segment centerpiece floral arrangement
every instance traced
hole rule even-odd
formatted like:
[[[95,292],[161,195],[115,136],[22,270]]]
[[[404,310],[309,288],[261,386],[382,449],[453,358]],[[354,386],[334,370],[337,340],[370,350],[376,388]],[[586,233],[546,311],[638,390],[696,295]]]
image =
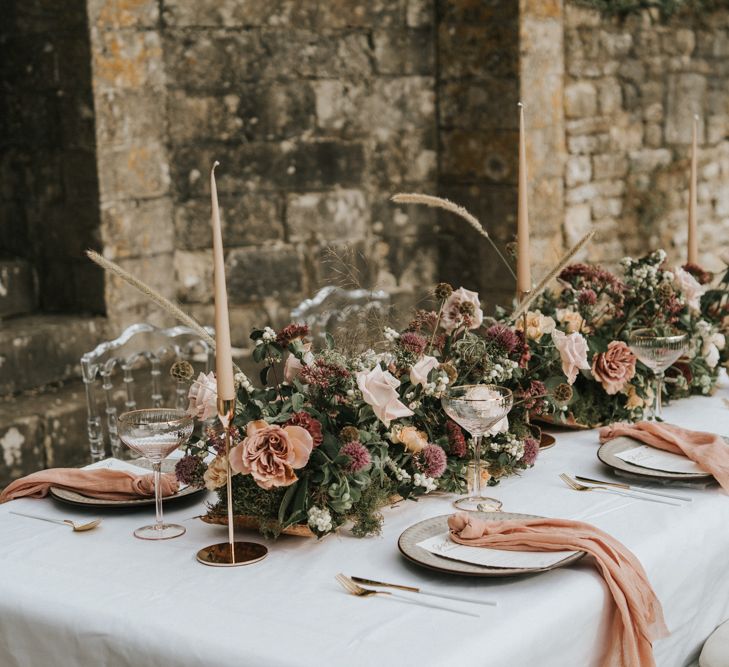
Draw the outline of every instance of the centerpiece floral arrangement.
[[[571,390],[561,395],[569,408],[550,412],[550,419],[564,423],[591,426],[618,421],[635,421],[641,419],[647,406],[653,402],[652,372],[636,359],[628,345],[630,330],[647,327],[666,334],[676,331],[689,332],[689,344],[685,355],[667,371],[666,391],[670,399],[695,394],[709,394],[715,386],[721,364],[727,365],[726,335],[729,331],[729,271],[720,276],[715,287],[710,287],[715,277],[695,265],[667,266],[665,251],[658,250],[640,259],[624,258],[620,275],[588,264],[571,264],[559,274],[560,289],[545,291],[535,300],[525,318],[517,321],[517,328],[525,329],[531,355],[527,373],[550,388],[567,380]]]
[[[530,354],[523,333],[500,322],[484,319],[477,293],[441,283],[435,290],[438,310],[416,312],[411,322],[400,332],[386,326],[378,344],[357,354],[343,354],[329,334],[324,349],[314,351],[307,326],[293,323],[278,331],[268,328],[252,331],[253,359],[262,365],[260,388],[241,372],[236,377],[239,398],[231,457],[234,514],[252,518],[264,534],[276,535],[290,526],[305,524],[316,536],[332,532],[348,520],[353,522],[353,534],[361,536],[378,532],[381,525],[380,509],[394,498],[415,498],[436,491],[465,492],[469,445],[466,434],[442,412],[440,398],[449,386],[485,382],[511,387],[516,405],[509,417],[494,427],[485,455],[490,483],[534,464],[539,450],[538,434],[528,423],[528,413],[542,411],[548,399],[545,387],[524,373]],[[226,463],[221,432],[212,427],[203,439],[191,445],[176,467],[180,481],[217,490],[220,501],[209,509],[212,516],[225,514]],[[190,388],[190,412],[203,421],[215,416],[215,377],[199,375]]]

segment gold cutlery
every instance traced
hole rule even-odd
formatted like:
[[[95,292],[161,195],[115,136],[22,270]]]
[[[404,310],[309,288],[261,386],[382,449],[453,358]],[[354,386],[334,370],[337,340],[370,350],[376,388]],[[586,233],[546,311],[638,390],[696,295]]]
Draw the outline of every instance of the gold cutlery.
[[[582,476],[576,475],[574,479],[584,482],[610,486],[630,490],[639,493],[664,497],[687,502],[691,502],[694,500],[689,497],[667,493],[651,489],[647,489],[630,485],[626,483],[612,482],[593,479]]]
[[[84,532],[92,530],[98,526],[101,523],[102,519],[97,519],[84,523],[79,523],[69,520],[52,519],[52,518],[33,515],[12,511],[8,513],[20,516],[68,526],[72,528],[74,532]]]
[[[571,488],[577,491],[602,491],[613,494],[644,501],[652,502],[674,506],[682,506],[680,503],[637,495],[629,492],[618,489],[605,486],[594,485],[590,486],[582,484],[574,480],[567,475],[563,473],[558,476]]]
[[[438,592],[418,587],[382,582],[363,578],[351,575],[350,579],[355,583],[379,587],[391,588],[420,594],[428,596],[489,606],[497,606],[498,603],[494,601],[482,600],[469,597],[465,597]]]
[[[340,573],[335,576],[338,583],[350,594],[355,596],[364,598],[379,595],[384,595],[401,602],[415,605],[454,613],[473,617],[480,618],[479,614],[455,609],[443,606],[430,604],[404,596],[398,595],[388,591],[382,591],[363,588],[357,584],[348,577]]]

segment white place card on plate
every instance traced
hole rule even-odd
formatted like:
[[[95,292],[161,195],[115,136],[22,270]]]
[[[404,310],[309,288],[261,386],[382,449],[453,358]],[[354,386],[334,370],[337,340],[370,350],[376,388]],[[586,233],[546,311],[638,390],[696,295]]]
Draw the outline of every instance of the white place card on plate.
[[[689,459],[685,456],[657,449],[647,445],[641,445],[636,447],[616,454],[617,457],[629,463],[642,467],[663,472],[680,473],[707,473],[697,463]]]
[[[511,551],[460,545],[451,540],[448,531],[421,541],[416,545],[429,552],[442,557],[488,567],[537,569],[550,566],[577,552],[572,551],[544,552]]]

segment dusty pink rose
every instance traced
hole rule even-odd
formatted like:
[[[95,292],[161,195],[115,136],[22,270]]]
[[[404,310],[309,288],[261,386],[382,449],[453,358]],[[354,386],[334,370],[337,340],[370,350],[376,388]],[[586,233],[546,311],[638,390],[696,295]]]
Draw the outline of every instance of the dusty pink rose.
[[[567,334],[559,330],[552,331],[552,339],[560,355],[563,371],[569,384],[574,384],[579,369],[590,369],[587,359],[588,346],[585,339],[581,334],[574,332]]]
[[[416,364],[411,367],[409,375],[413,385],[421,385],[425,386],[427,384],[430,371],[437,367],[439,363],[435,357],[424,355]]]
[[[696,313],[700,311],[700,305],[701,297],[707,289],[702,285],[687,271],[682,268],[678,267],[674,269],[674,287],[683,295],[690,310]]]
[[[612,341],[605,352],[594,355],[591,368],[593,376],[601,383],[607,394],[613,395],[623,390],[635,374],[636,358],[626,343],[619,341]]]
[[[188,414],[202,421],[206,421],[217,415],[217,382],[214,373],[211,371],[207,376],[201,372],[196,380],[192,384],[188,394],[189,404],[187,410]]]
[[[298,479],[293,470],[303,468],[307,463],[314,445],[312,437],[305,429],[299,426],[290,425],[283,428],[277,425],[270,425],[262,420],[250,421],[246,427],[247,437],[230,451],[230,464],[233,471],[244,474],[251,474],[259,487],[268,490],[275,487],[289,486]]]
[[[441,326],[448,333],[450,333],[460,326],[465,324],[468,329],[476,329],[482,324],[483,318],[483,312],[480,306],[479,298],[477,293],[461,287],[452,293],[444,303],[441,318]],[[465,315],[461,312],[461,306],[465,303],[470,303],[473,307],[473,314]]]
[[[303,355],[304,364],[293,354],[289,354],[284,366],[284,379],[289,384],[293,384],[294,379],[298,378],[305,364],[307,365],[314,361],[314,357],[310,350],[311,348],[311,343],[307,343],[303,345],[305,351]]]
[[[364,401],[372,407],[375,414],[388,428],[393,419],[410,416],[414,413],[399,400],[397,389],[401,382],[388,371],[383,370],[379,364],[368,372],[362,371],[357,373],[356,382],[363,395]]]

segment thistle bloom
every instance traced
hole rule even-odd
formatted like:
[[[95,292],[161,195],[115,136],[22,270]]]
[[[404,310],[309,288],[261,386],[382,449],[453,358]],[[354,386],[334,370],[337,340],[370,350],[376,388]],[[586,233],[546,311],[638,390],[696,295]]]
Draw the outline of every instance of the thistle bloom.
[[[351,441],[343,445],[339,453],[350,457],[350,462],[347,470],[351,473],[356,473],[365,469],[371,465],[371,455],[367,448],[358,441]]]
[[[432,478],[438,478],[442,476],[446,469],[447,463],[447,457],[445,452],[440,446],[433,444],[427,444],[420,454],[422,458],[422,467],[426,475]]]

